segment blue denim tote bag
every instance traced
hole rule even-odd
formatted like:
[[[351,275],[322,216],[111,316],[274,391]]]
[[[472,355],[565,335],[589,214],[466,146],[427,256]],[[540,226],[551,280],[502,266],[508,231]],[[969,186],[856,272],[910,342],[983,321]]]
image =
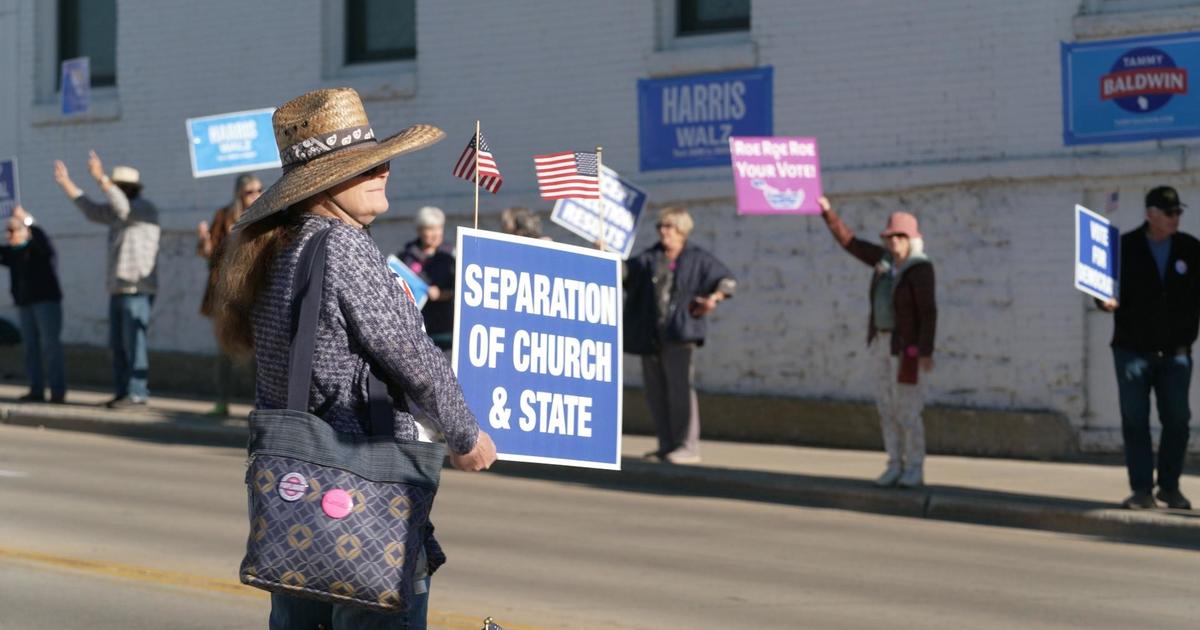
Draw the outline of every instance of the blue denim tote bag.
[[[415,572],[431,529],[429,518],[445,454],[444,445],[395,439],[392,408],[385,386],[372,376],[369,383],[369,435],[341,434],[320,418],[308,413],[315,334],[323,289],[328,229],[312,236],[301,253],[293,284],[293,334],[290,352],[288,409],[256,410],[250,414],[249,463],[246,477],[250,524],[247,548],[239,573],[243,583],[274,592],[385,612],[406,611],[413,596]]]

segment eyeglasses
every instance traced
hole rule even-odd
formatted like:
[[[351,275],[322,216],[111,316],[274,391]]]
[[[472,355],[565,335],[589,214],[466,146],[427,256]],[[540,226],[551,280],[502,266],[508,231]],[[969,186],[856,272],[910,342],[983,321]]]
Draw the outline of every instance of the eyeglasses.
[[[882,237],[885,239],[908,239],[908,235],[901,233],[895,233],[893,234],[889,234]]]
[[[656,223],[657,230],[668,229],[676,229],[676,223],[666,222],[660,222]]]
[[[1160,213],[1161,212],[1168,217],[1172,217],[1181,216],[1183,213],[1183,208],[1179,207],[1170,209],[1160,209]]]
[[[390,172],[390,162],[385,162],[366,171],[365,171],[357,176],[359,178],[366,178],[368,179],[377,177]]]
[[[253,194],[260,194],[264,191],[261,187],[253,189],[246,189],[241,192],[242,196]]]

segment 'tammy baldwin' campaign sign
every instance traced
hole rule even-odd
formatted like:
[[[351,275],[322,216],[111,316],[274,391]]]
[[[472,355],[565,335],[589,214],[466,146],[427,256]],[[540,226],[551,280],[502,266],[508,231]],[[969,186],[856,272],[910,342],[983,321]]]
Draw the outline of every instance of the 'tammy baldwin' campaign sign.
[[[822,193],[817,144],[815,137],[731,137],[729,141],[739,214],[816,214],[820,212],[818,200]]]
[[[612,253],[460,227],[458,231],[454,366],[470,409],[495,441],[500,459],[619,470],[622,398],[621,258]]]

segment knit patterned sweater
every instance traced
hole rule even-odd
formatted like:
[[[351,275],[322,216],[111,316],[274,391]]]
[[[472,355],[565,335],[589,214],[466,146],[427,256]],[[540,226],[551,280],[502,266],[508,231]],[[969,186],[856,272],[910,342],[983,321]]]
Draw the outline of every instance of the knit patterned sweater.
[[[306,215],[298,239],[274,260],[268,287],[261,293],[252,314],[257,364],[257,408],[274,409],[287,407],[288,360],[293,276],[302,247],[312,235],[326,227],[334,228],[328,237],[323,299],[316,331],[313,372],[308,411],[324,419],[340,432],[366,434],[368,371],[372,365],[376,376],[386,384],[395,402],[395,437],[414,441],[418,436],[415,421],[403,403],[405,393],[437,422],[451,451],[464,454],[474,448],[479,428],[447,360],[422,329],[422,315],[402,291],[369,233],[332,218]]]

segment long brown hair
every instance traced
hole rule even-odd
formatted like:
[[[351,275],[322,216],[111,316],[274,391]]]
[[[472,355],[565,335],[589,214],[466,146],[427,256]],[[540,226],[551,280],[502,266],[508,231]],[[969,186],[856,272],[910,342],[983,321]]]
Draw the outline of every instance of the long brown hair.
[[[276,258],[297,236],[305,209],[299,203],[285,211],[276,213],[249,225],[232,234],[222,256],[213,315],[217,340],[226,353],[233,355],[247,355],[253,352],[254,344],[252,313],[259,296],[268,284]]]

